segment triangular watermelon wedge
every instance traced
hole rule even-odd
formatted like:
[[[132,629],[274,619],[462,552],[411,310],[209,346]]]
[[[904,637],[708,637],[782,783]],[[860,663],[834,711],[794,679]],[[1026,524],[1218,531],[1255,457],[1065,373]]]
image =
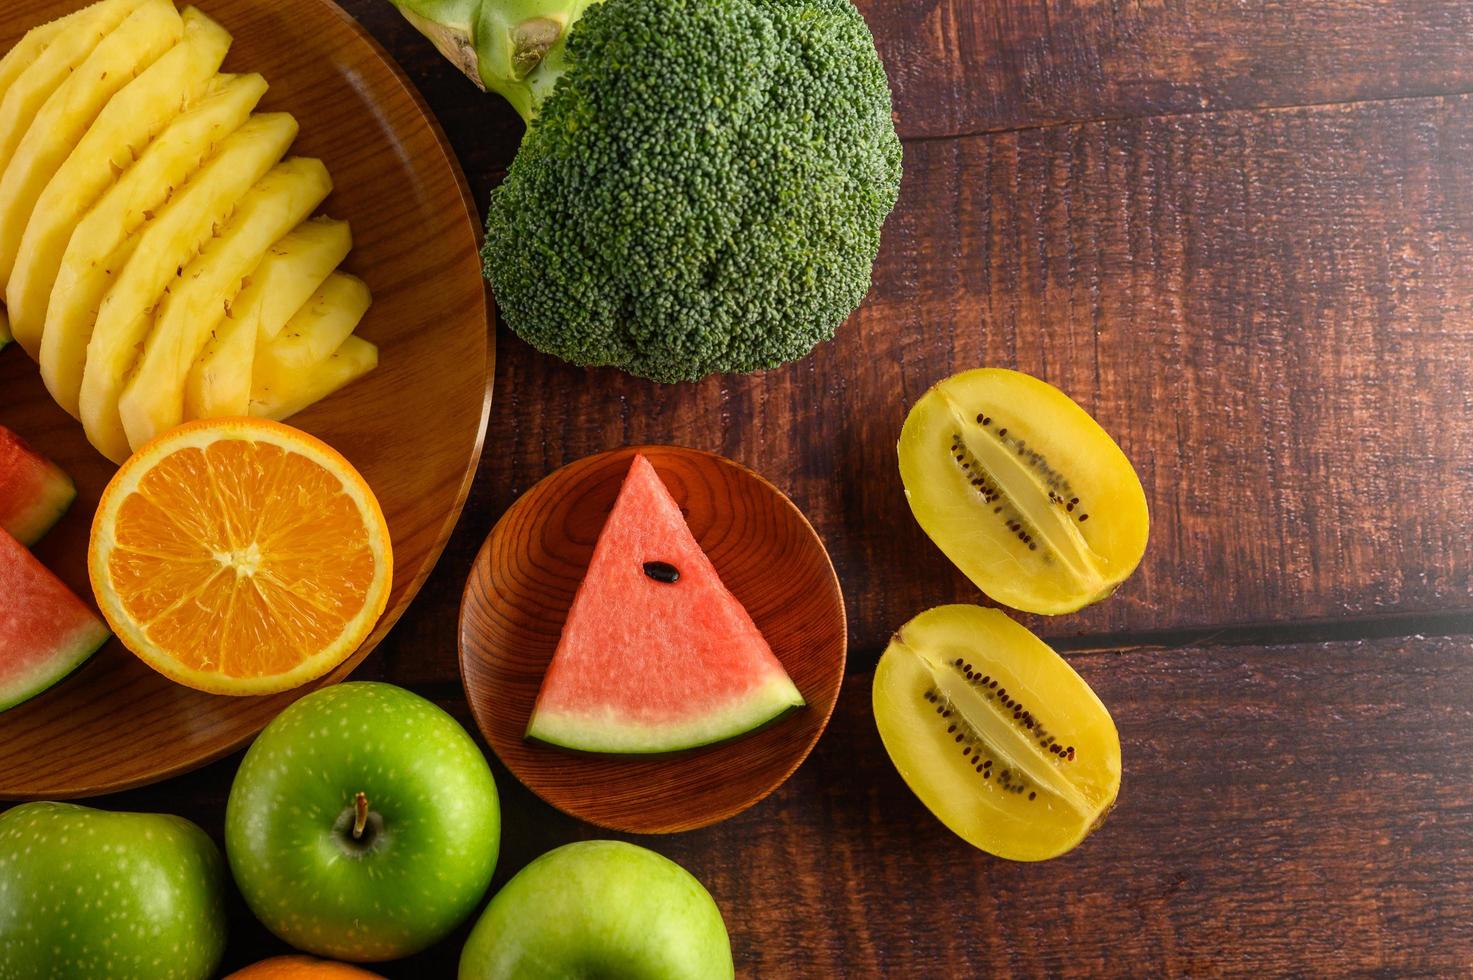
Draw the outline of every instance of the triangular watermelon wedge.
[[[0,712],[45,691],[85,661],[110,637],[109,629],[74,594],[9,533],[0,528]]]
[[[667,753],[723,741],[749,732],[806,703],[744,607],[728,590],[689,529],[679,508],[647,458],[636,455],[596,544],[592,560],[574,600],[528,725],[527,738],[579,751],[624,754]]]
[[[28,546],[35,544],[64,514],[76,496],[76,490],[72,480],[64,471],[32,449],[15,433],[0,425],[0,527]]]

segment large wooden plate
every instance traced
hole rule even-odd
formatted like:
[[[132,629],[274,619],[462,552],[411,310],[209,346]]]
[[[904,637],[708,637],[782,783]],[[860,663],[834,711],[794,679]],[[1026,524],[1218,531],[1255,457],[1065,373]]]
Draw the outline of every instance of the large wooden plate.
[[[481,732],[509,770],[541,798],[569,814],[606,828],[637,833],[667,833],[707,826],[747,809],[778,787],[803,761],[826,727],[842,686],[846,653],[846,620],[841,590],[824,546],[802,513],[780,490],[742,466],[713,454],[672,446],[628,447],[576,461],[543,479],[508,510],[488,537],[475,562],[463,596],[460,621],[460,660],[467,696]],[[755,733],[721,744],[663,757],[618,757],[580,754],[528,743],[523,738],[535,698],[599,535],[635,451],[649,459],[681,507],[694,534],[728,588],[744,604],[808,704]]]
[[[168,682],[112,642],[78,672],[35,700],[0,715],[0,798],[79,797],[148,783],[201,765],[239,747],[298,695],[344,678],[387,633],[427,577],[459,515],[480,455],[489,406],[494,346],[489,343],[488,307],[477,255],[478,220],[463,177],[435,121],[397,67],[359,25],[328,0],[196,0],[197,5],[236,37],[224,70],[261,72],[272,85],[262,108],[292,112],[302,125],[293,153],[323,158],[336,182],[324,212],[351,222],[356,245],[346,267],[370,283],[375,302],[359,332],[381,347],[381,364],[374,373],[290,421],[337,447],[360,469],[382,502],[394,543],[394,586],[386,613],[368,640],[345,664],[317,684],[279,696],[240,699],[205,695]],[[38,547],[38,555],[80,595],[90,596],[85,567],[87,536],[96,501],[114,468],[90,448],[79,425],[53,404],[26,353],[14,345],[0,352],[0,423],[13,428],[74,475],[80,496],[65,519]],[[0,51],[7,50],[30,26],[70,11],[74,5],[46,0],[9,0],[0,7]]]

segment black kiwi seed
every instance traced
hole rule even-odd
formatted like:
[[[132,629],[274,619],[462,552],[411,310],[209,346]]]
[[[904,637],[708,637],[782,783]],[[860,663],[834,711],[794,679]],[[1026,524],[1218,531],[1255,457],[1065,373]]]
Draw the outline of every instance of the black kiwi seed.
[[[645,575],[654,580],[666,584],[673,584],[678,582],[680,575],[679,570],[672,564],[662,561],[648,561],[643,564],[643,570]]]

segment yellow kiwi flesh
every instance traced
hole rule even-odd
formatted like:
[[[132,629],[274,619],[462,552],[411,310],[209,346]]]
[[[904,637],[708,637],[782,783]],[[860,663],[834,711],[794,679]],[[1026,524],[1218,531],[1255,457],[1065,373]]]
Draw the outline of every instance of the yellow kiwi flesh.
[[[1062,391],[1028,375],[1006,369],[986,368],[961,373],[936,384],[914,405],[905,422],[898,448],[902,482],[916,520],[949,559],[990,598],[1014,608],[1042,614],[1068,613],[1110,595],[1140,562],[1148,539],[1149,517],[1143,488],[1129,460],[1106,432]]]
[[[976,848],[1019,862],[1050,859],[1071,850],[1098,826],[1113,805],[1120,785],[1121,759],[1118,734],[1110,714],[1085,681],[1051,648],[999,610],[967,605],[937,606],[913,619],[895,635],[878,664],[872,692],[875,719],[885,748],[907,785],[943,824]]]

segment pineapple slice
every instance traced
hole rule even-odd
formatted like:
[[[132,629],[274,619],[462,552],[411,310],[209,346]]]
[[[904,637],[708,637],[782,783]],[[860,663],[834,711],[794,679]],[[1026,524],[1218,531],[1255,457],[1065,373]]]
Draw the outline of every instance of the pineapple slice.
[[[12,338],[9,326],[8,316],[4,307],[0,305],[0,351],[10,343]]]
[[[368,289],[359,279],[335,273],[274,339],[261,341],[257,348],[251,390],[249,410],[252,415],[280,420],[300,411],[377,366],[377,348],[352,334],[368,308],[370,300]],[[325,357],[311,357],[312,353],[325,353]]]
[[[37,114],[0,176],[0,288],[6,288],[25,227],[43,190],[112,96],[178,41],[182,34],[182,21],[171,0],[148,0],[96,46],[86,60],[55,90]],[[39,337],[25,334],[16,337],[34,358],[39,355]]]
[[[298,125],[288,113],[256,115],[226,140],[219,151],[137,234],[140,238],[130,258],[102,301],[87,349],[79,402],[81,419],[90,441],[105,456],[119,463],[129,455],[129,446],[117,405],[123,385],[153,325],[155,308],[170,284],[228,220],[242,197],[280,158],[296,136]]]
[[[249,277],[191,369],[185,388],[185,417],[190,419],[248,415],[252,372],[258,338],[274,338],[346,256],[351,247],[351,232],[348,223],[319,217],[305,223],[275,243]]]
[[[175,119],[90,211],[73,232],[57,272],[47,308],[40,357],[42,377],[53,397],[70,415],[80,419],[79,398],[88,345],[102,299],[132,252],[119,253],[124,244],[215,151],[223,141],[244,124],[268,87],[260,74],[217,77],[203,101]]]
[[[251,415],[280,421],[297,413],[374,369],[378,361],[378,350],[374,345],[357,336],[349,336],[328,359],[303,371],[272,374],[258,373],[253,383],[250,408]]]
[[[25,70],[38,59],[45,50],[67,27],[76,23],[91,8],[87,8],[65,17],[42,24],[27,32],[0,60],[0,102],[10,87]]]
[[[47,303],[58,267],[74,228],[98,197],[132,164],[144,147],[178,115],[182,107],[196,101],[208,88],[231,43],[230,33],[192,7],[183,12],[183,38],[108,102],[97,119],[42,192],[24,232],[5,293],[15,338],[30,352],[39,355]]]
[[[263,377],[277,377],[307,370],[330,357],[352,333],[371,304],[371,294],[366,284],[358,278],[342,273],[333,273],[275,339],[258,341],[256,356],[260,363],[259,374]]]
[[[229,221],[168,288],[158,306],[157,318],[135,369],[119,400],[119,410],[128,440],[133,449],[183,421],[184,386],[191,367],[211,333],[217,327],[244,280],[260,262],[270,246],[306,219],[331,190],[331,178],[320,160],[299,158],[280,163],[244,195]]]
[[[106,36],[146,0],[103,0],[98,3],[31,32],[36,38],[27,35],[4,60],[5,74],[16,73],[7,86],[0,107],[0,160],[7,160],[12,156],[35,116],[45,102]]]

